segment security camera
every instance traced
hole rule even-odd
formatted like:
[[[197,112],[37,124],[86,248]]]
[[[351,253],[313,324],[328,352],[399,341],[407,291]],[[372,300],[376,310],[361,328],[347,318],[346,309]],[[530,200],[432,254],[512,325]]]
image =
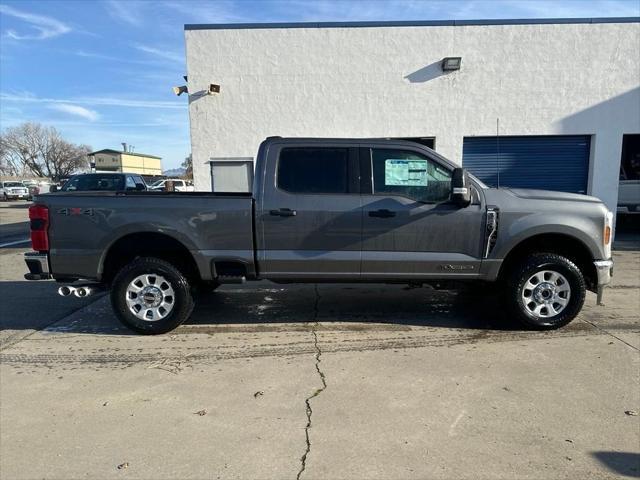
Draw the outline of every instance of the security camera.
[[[173,87],[173,91],[175,95],[179,96],[183,93],[188,93],[188,89],[186,85],[182,85],[184,86],[175,86]]]
[[[210,84],[208,88],[208,94],[212,94],[219,93],[220,91],[220,85],[214,84]]]

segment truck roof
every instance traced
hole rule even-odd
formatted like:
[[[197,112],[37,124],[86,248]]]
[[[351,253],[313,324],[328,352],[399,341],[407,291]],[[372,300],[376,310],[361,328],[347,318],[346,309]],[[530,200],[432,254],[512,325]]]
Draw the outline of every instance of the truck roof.
[[[427,150],[431,154],[452,167],[458,166],[450,160],[423,144],[406,140],[390,138],[333,138],[311,137],[286,137],[272,136],[266,138],[263,143],[263,146],[267,147],[271,144],[279,143],[284,144],[306,143],[314,145],[329,144],[339,144],[352,145],[355,143],[361,143],[369,145],[378,145],[382,146],[387,145],[417,147],[423,150]]]

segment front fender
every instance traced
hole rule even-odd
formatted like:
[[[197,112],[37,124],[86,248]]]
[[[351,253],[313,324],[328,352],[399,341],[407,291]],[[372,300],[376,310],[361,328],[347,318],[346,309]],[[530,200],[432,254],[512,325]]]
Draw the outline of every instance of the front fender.
[[[555,214],[547,212],[542,212],[524,216],[516,219],[512,218],[507,213],[506,218],[501,218],[499,228],[497,242],[489,258],[496,259],[504,259],[511,250],[526,239],[543,234],[558,234],[573,238],[581,242],[591,254],[593,259],[603,259],[605,254],[602,243],[603,227],[594,219],[590,217],[575,216],[573,217],[566,214]]]

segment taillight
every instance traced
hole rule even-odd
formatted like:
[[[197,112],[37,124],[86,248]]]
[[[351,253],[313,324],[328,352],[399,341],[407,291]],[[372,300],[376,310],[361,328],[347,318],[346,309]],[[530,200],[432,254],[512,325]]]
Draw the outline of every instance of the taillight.
[[[32,247],[34,251],[48,251],[49,249],[48,231],[49,221],[49,212],[47,207],[42,205],[34,205],[29,208],[29,213]]]

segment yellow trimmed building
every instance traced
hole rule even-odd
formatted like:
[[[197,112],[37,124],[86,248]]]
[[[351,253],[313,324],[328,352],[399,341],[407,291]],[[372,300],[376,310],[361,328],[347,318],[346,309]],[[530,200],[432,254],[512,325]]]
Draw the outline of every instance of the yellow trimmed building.
[[[152,176],[162,175],[161,157],[145,154],[106,149],[89,153],[89,158],[93,170],[97,172],[114,172],[135,173]]]

